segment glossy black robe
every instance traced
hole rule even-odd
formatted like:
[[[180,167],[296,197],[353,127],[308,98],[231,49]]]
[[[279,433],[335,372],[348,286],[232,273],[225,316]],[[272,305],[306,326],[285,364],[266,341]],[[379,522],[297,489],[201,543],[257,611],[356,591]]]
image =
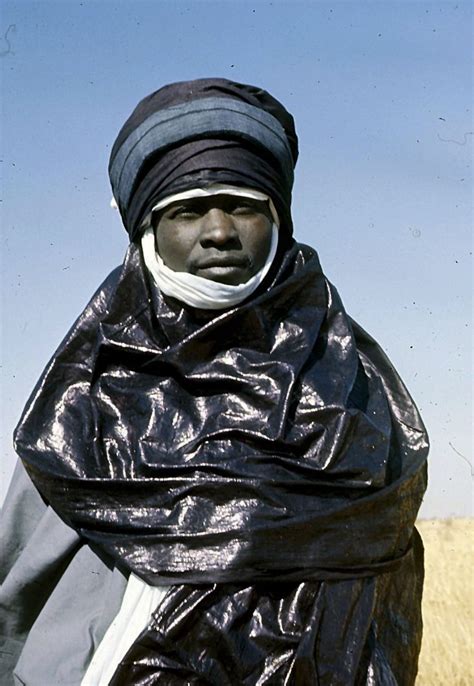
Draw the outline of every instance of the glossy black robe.
[[[414,522],[426,484],[427,436],[412,400],[379,346],[346,315],[336,291],[325,279],[313,250],[295,245],[266,289],[247,303],[217,315],[196,311],[160,296],[149,283],[138,248],[132,244],[123,267],[111,275],[82,314],[55,355],[33,393],[16,432],[16,447],[38,489],[64,520],[90,542],[151,584],[172,584],[147,631],[138,640],[116,672],[113,684],[410,684],[414,681],[421,636],[422,559]]]

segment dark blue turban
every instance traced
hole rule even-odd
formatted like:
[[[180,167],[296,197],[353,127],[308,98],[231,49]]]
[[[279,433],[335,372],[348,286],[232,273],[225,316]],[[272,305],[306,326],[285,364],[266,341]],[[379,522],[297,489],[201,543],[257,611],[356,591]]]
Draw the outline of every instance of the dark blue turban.
[[[262,191],[272,198],[280,217],[282,237],[289,243],[292,234],[291,201],[294,168],[298,154],[298,145],[293,118],[281,104],[267,92],[257,87],[237,83],[224,79],[212,78],[170,84],[153,93],[141,101],[124,124],[113,146],[109,166],[109,171],[113,192],[125,226],[132,241],[140,236],[140,226],[155,204],[164,197],[195,187],[203,187],[215,183],[221,183],[254,188]]]

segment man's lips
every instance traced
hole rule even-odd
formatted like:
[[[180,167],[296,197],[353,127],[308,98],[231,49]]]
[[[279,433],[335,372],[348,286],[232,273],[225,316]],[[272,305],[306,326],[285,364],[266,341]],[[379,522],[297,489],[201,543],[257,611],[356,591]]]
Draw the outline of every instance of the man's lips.
[[[238,268],[240,269],[249,267],[249,259],[239,256],[233,256],[227,255],[225,256],[217,256],[205,258],[194,265],[194,270],[201,270],[219,268]]]

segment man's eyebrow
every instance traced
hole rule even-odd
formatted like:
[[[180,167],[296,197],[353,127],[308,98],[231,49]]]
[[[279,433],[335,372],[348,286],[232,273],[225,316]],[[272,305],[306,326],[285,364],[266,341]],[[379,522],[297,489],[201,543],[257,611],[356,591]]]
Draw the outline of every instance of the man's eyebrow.
[[[176,209],[186,207],[192,206],[196,206],[196,204],[200,204],[202,200],[201,198],[187,198],[185,199],[178,200],[156,211],[159,214],[163,214]]]

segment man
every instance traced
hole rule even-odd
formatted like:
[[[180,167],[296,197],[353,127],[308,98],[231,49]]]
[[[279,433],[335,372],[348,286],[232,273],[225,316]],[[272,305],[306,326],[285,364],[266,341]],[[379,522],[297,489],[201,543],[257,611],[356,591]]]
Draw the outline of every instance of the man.
[[[10,607],[6,620],[11,668],[19,684],[109,684],[413,684],[421,638],[422,548],[413,526],[426,483],[427,436],[412,400],[378,345],[347,316],[337,293],[325,278],[313,249],[293,242],[290,206],[297,142],[292,116],[266,91],[217,78],[168,85],[143,100],[123,126],[113,147],[109,169],[115,200],[132,241],[123,266],[108,277],[65,338],[32,394],[16,432],[16,448],[37,491],[20,468],[5,509],[5,531],[16,516],[17,531],[9,540],[2,602]]]

